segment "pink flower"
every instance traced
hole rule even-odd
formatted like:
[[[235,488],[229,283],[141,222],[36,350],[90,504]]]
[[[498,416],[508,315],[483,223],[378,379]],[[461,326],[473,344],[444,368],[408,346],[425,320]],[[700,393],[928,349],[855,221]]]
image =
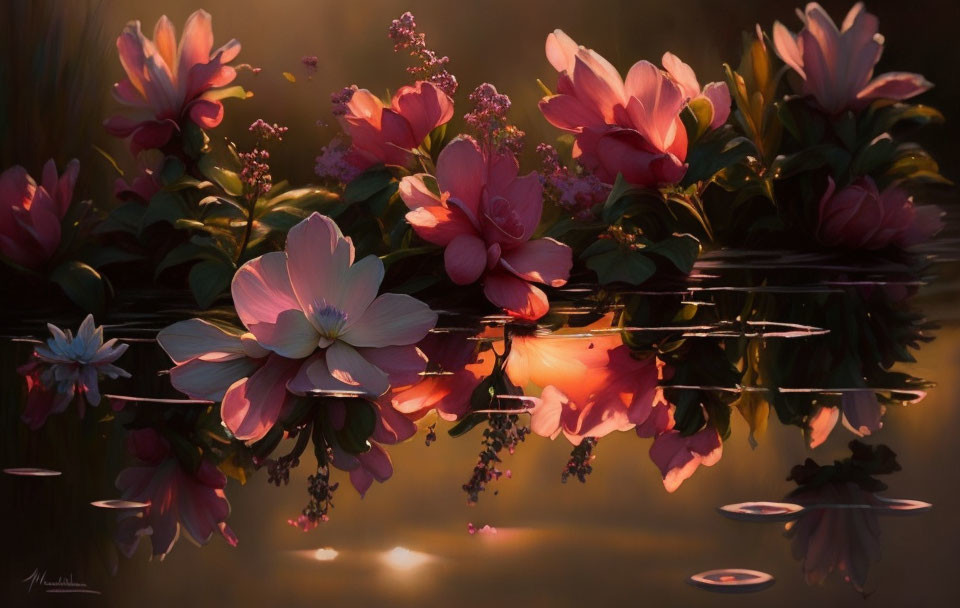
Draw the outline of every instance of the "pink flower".
[[[673,54],[668,52],[663,55],[661,62],[666,72],[680,88],[687,102],[700,99],[707,101],[712,109],[712,120],[709,128],[716,129],[723,125],[729,116],[731,107],[731,97],[726,83],[720,82],[713,82],[705,85],[702,89],[692,68]]]
[[[693,70],[669,52],[662,57],[666,73],[646,60],[634,64],[624,80],[613,66],[593,50],[579,46],[560,29],[548,35],[546,46],[547,59],[559,73],[558,94],[541,99],[540,108],[546,119],[556,127],[577,134],[574,155],[603,182],[613,183],[619,173],[631,183],[646,186],[677,183],[686,172],[687,134],[679,114],[691,99],[702,98],[708,100],[715,111],[711,127],[722,126],[730,112],[730,95],[724,83],[712,83],[701,89]]]
[[[335,445],[332,463],[337,468],[349,472],[350,481],[362,498],[375,480],[381,484],[391,477],[393,472],[392,462],[383,445],[392,445],[410,438],[416,433],[417,425],[387,404],[374,404],[377,409],[377,421],[373,434],[368,440],[372,449],[358,454],[351,454],[341,450]],[[334,429],[339,431],[346,422],[346,405],[341,402],[329,406],[329,418]]]
[[[430,333],[417,345],[428,359],[428,371],[409,385],[393,387],[381,397],[380,402],[389,404],[398,411],[414,419],[418,419],[435,409],[439,417],[449,421],[457,420],[468,411],[473,390],[493,371],[494,357],[492,352],[479,352],[479,343],[466,333]]]
[[[235,68],[227,65],[239,54],[240,45],[235,39],[213,52],[212,18],[206,11],[197,10],[187,20],[178,46],[174,26],[166,16],[162,16],[155,26],[153,40],[145,37],[139,21],[130,21],[116,41],[120,60],[127,77],[114,84],[112,92],[117,101],[134,109],[129,116],[113,116],[104,123],[111,135],[119,137],[132,136],[131,145],[135,155],[140,149],[159,148],[166,144],[185,119],[203,128],[213,128],[221,123],[223,116],[222,98],[243,94],[235,90],[221,88],[233,81],[236,76]]]
[[[883,426],[882,419],[886,408],[880,404],[875,393],[869,390],[862,391],[846,392],[842,394],[840,407],[820,407],[807,422],[809,446],[815,448],[822,444],[829,436],[838,421],[842,419],[843,426],[859,437],[867,436],[880,430]]]
[[[555,438],[562,432],[572,444],[579,445],[585,437],[599,438],[615,431],[627,431],[647,421],[655,405],[662,397],[658,384],[660,362],[654,357],[635,359],[618,333],[605,333],[588,338],[558,334],[543,336],[514,336],[505,369],[512,383],[521,387],[538,387],[542,390],[531,412],[531,430],[538,435]],[[595,323],[577,332],[611,328],[612,314]]]
[[[717,463],[722,455],[722,441],[716,429],[707,427],[689,436],[682,436],[677,430],[669,430],[657,436],[650,449],[650,456],[661,472],[665,489],[672,493],[701,466],[711,466]]]
[[[486,298],[512,315],[531,320],[541,318],[550,309],[546,294],[532,283],[547,284],[556,287],[566,283],[572,264],[572,252],[568,246],[549,238],[530,240],[540,220],[542,209],[542,187],[535,172],[518,178],[518,161],[511,155],[498,154],[489,159],[473,140],[461,137],[451,142],[439,155],[436,174],[439,196],[430,189],[423,174],[405,177],[398,186],[401,196],[410,210],[405,217],[419,236],[428,242],[444,247],[445,268],[452,281],[458,285],[469,285],[481,279]]]
[[[38,269],[53,256],[60,243],[61,233],[61,220],[70,207],[80,164],[74,159],[68,163],[62,176],[58,177],[55,162],[51,159],[44,165],[41,184],[37,184],[24,168],[18,165],[11,167],[0,173],[0,253],[20,266],[31,269]]]
[[[433,129],[448,122],[453,117],[453,101],[435,85],[429,82],[419,81],[415,85],[402,87],[394,94],[389,107],[368,90],[353,88],[351,97],[342,104],[342,114],[338,118],[343,129],[352,138],[352,144],[346,160],[361,170],[377,164],[383,164],[411,167],[415,159],[414,152]]]
[[[268,385],[260,386],[253,380],[233,384],[224,396],[222,414],[229,429],[251,427],[259,430],[250,438],[258,437],[276,422],[278,408],[263,411],[250,399],[262,391],[282,391],[275,386],[281,377],[293,393],[320,392],[343,392],[378,397],[392,384],[409,383],[425,366],[425,358],[415,345],[436,323],[437,315],[423,303],[405,294],[377,294],[384,272],[382,261],[373,255],[354,263],[353,241],[343,236],[334,221],[315,212],[288,232],[285,251],[266,254],[243,265],[233,278],[232,293],[238,316],[260,346],[274,354],[269,357],[302,363],[294,378],[288,380],[278,367]]]
[[[223,490],[226,484],[226,476],[205,459],[195,473],[186,472],[173,455],[169,443],[153,429],[132,430],[127,438],[128,451],[140,461],[140,465],[124,469],[116,478],[116,487],[121,491],[123,500],[150,503],[142,513],[122,514],[118,525],[117,543],[121,551],[129,558],[135,552],[141,536],[150,535],[153,554],[162,560],[171,549],[179,536],[181,528],[198,544],[203,545],[209,542],[215,531],[219,531],[231,546],[237,546],[237,537],[225,522],[231,509]]]
[[[801,15],[805,27],[796,36],[779,22],[774,24],[773,39],[776,51],[782,60],[802,78],[801,94],[812,96],[821,109],[830,114],[865,106],[875,99],[904,100],[929,90],[933,85],[918,73],[892,72],[873,77],[873,71],[882,54],[884,39],[878,32],[878,21],[876,16],[866,12],[862,1],[851,8],[839,29],[822,7],[816,3],[809,3]]]
[[[938,232],[943,226],[941,209],[933,205],[915,207],[912,198],[907,192],[896,186],[889,186],[881,194],[871,177],[863,177],[837,192],[833,178],[828,178],[827,189],[820,201],[817,233],[820,240],[826,245],[856,249],[881,249],[891,245],[904,248],[923,242]]]

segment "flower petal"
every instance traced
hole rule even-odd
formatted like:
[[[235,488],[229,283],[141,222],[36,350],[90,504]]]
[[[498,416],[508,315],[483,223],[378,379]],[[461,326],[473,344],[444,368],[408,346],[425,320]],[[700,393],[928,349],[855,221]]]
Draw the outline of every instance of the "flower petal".
[[[549,309],[549,302],[544,292],[526,281],[506,272],[493,272],[486,275],[484,279],[484,293],[489,301],[505,310],[508,314],[530,320],[536,320],[546,314]]]
[[[376,298],[359,320],[340,336],[342,340],[355,347],[376,347],[414,344],[424,337],[436,324],[437,316],[426,304],[406,294],[385,293]]]
[[[268,358],[263,366],[248,378],[244,378],[231,385],[224,396],[221,408],[221,417],[223,421],[236,438],[243,441],[255,441],[262,438],[276,422],[287,395],[286,384],[297,373],[298,363],[273,354]]]
[[[503,252],[501,260],[504,267],[517,276],[527,281],[534,281],[556,287],[564,285],[569,277],[572,266],[572,251],[570,247],[551,238],[543,238],[527,242],[514,249]]]
[[[245,354],[238,334],[231,334],[204,320],[195,318],[175,323],[161,330],[157,336],[157,341],[174,363],[179,364],[195,358],[212,361],[237,358]]]
[[[389,386],[387,374],[368,361],[355,349],[344,341],[336,340],[326,351],[326,363],[332,376],[337,380],[365,391],[375,397],[383,394]]]
[[[212,401],[221,401],[227,391],[235,382],[252,374],[259,368],[257,361],[244,357],[224,361],[209,361],[201,359],[194,359],[176,366],[170,370],[170,378],[172,386],[192,399],[204,399]]]
[[[468,285],[474,283],[482,274],[486,265],[486,247],[483,240],[473,234],[460,234],[450,241],[444,251],[444,260],[446,272],[452,281],[458,285]]]

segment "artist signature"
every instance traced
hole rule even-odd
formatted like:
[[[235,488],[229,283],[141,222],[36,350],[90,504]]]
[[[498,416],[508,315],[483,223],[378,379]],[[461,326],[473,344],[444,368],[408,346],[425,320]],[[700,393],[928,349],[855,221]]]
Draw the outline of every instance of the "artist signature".
[[[66,576],[59,576],[55,580],[48,578],[47,571],[41,571],[37,567],[32,573],[22,580],[28,587],[28,592],[33,591],[35,587],[38,590],[42,590],[48,593],[80,593],[100,595],[100,591],[89,588],[86,583],[75,581],[72,573]]]

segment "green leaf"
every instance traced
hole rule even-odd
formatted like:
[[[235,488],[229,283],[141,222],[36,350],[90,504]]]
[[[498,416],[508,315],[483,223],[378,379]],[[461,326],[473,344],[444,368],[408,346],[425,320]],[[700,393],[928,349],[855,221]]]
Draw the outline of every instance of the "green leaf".
[[[689,102],[681,116],[687,128],[689,141],[691,144],[705,134],[710,128],[714,115],[713,107],[711,102],[705,98],[694,98]]]
[[[432,246],[410,247],[397,250],[380,257],[380,258],[386,268],[399,260],[407,258],[439,251],[439,247],[430,245]]]
[[[370,169],[361,174],[347,185],[344,192],[343,198],[346,203],[351,204],[367,201],[388,187],[393,179],[391,172],[382,166],[378,166]]]
[[[664,257],[669,261],[680,271],[687,275],[691,272],[700,252],[700,244],[697,239],[689,235],[676,235],[647,246],[643,251]]]
[[[140,201],[130,201],[112,210],[105,220],[97,225],[92,231],[94,235],[106,234],[113,232],[124,232],[132,234],[137,234],[139,230],[146,208]]]
[[[363,400],[356,400],[346,405],[347,417],[343,428],[335,432],[336,439],[342,448],[348,452],[355,454],[367,452],[372,448],[368,440],[375,428],[377,419],[376,412],[371,404]]]
[[[179,245],[168,252],[156,267],[154,277],[158,277],[164,270],[193,260],[202,259],[206,259],[214,261],[219,260],[223,260],[223,254],[219,250],[215,250],[208,247],[189,242]]]
[[[243,185],[237,172],[225,168],[217,165],[217,162],[213,154],[204,154],[199,160],[197,164],[198,168],[205,177],[218,185],[227,193],[233,196],[241,196],[244,190]]]
[[[736,136],[734,129],[731,125],[725,125],[717,129],[707,132],[690,150],[686,159],[689,167],[680,185],[688,186],[694,183],[712,178],[720,171],[743,160],[747,155],[756,154],[756,149],[752,142],[744,137]]]
[[[186,206],[182,198],[174,193],[162,190],[152,197],[146,209],[141,218],[140,227],[141,231],[152,225],[161,222],[165,222],[174,227],[179,220],[188,216]]]
[[[191,268],[188,279],[190,287],[198,304],[202,308],[209,308],[220,294],[228,288],[235,269],[220,261],[206,260],[198,263]]]
[[[94,268],[98,268],[111,264],[142,260],[143,256],[114,247],[108,246],[93,247],[90,251],[84,253],[81,260]]]
[[[101,312],[104,308],[106,299],[104,281],[102,277],[94,268],[80,261],[72,260],[59,265],[50,275],[50,279],[59,285],[68,298],[85,311],[96,314]]]
[[[174,183],[184,176],[185,170],[185,164],[178,158],[173,156],[169,156],[164,159],[162,167],[159,173],[159,180],[164,186]]]
[[[651,277],[656,271],[656,264],[643,253],[639,251],[627,250],[606,238],[596,243],[609,242],[612,247],[607,246],[603,247],[604,251],[596,252],[602,248],[590,246],[581,256],[586,258],[586,266],[595,272],[601,284],[622,283],[633,285],[639,285]]]

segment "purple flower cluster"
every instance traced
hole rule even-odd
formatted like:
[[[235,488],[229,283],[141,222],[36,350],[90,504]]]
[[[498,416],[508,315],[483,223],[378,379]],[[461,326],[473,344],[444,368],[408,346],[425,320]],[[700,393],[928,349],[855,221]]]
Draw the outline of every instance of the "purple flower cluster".
[[[388,34],[394,44],[395,53],[405,50],[412,56],[420,61],[420,65],[406,68],[408,72],[418,80],[426,80],[434,84],[448,95],[453,96],[457,90],[458,84],[456,78],[446,68],[450,58],[446,56],[439,56],[433,51],[427,48],[425,40],[425,34],[417,32],[415,19],[412,13],[406,12],[392,22]]]
[[[525,134],[515,126],[508,123],[506,115],[511,106],[510,98],[506,95],[498,92],[494,85],[487,83],[482,83],[468,97],[474,107],[473,111],[464,116],[466,123],[476,131],[480,140],[486,144],[492,150],[517,154],[521,151]]]
[[[287,127],[280,126],[276,123],[270,124],[260,119],[256,119],[250,126],[248,130],[256,136],[259,141],[282,141],[283,137],[288,131]]]
[[[344,183],[348,183],[358,176],[361,171],[346,159],[350,146],[339,136],[332,139],[329,144],[321,149],[321,154],[316,157],[315,173],[320,177]]]
[[[607,199],[611,187],[603,183],[591,173],[576,174],[560,162],[558,152],[549,144],[539,144],[536,149],[541,158],[545,198],[552,201],[577,219],[586,221],[593,217],[593,207]]]
[[[331,94],[330,96],[332,107],[332,114],[335,116],[342,116],[348,113],[347,105],[352,99],[354,94],[359,88],[355,85],[351,85]]]
[[[468,497],[468,504],[475,504],[479,498],[479,493],[485,490],[488,483],[503,477],[511,478],[510,470],[502,471],[496,465],[501,462],[500,453],[505,448],[509,454],[513,454],[518,444],[524,441],[531,429],[518,424],[519,418],[516,414],[491,414],[488,421],[489,427],[483,431],[483,447],[469,481],[462,486]]]

